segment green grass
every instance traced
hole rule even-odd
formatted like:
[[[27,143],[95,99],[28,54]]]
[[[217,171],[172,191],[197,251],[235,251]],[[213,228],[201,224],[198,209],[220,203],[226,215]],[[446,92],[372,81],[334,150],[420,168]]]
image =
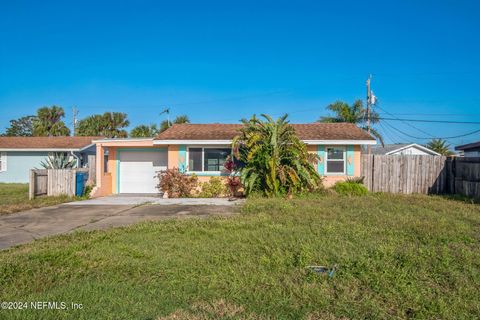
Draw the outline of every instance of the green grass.
[[[42,197],[38,197],[32,200],[28,200],[28,191],[29,189],[28,184],[12,183],[0,183],[0,214],[7,214],[30,209],[54,205],[75,200],[72,198],[67,196],[49,197],[44,196]]]
[[[311,195],[289,201],[276,199],[249,199],[241,215],[227,218],[190,219],[143,223],[126,228],[59,236],[0,252],[0,298],[5,301],[59,301],[83,303],[83,310],[48,310],[0,311],[0,317],[12,319],[180,319],[252,318],[307,319],[396,319],[470,319],[480,317],[480,206],[439,197],[379,195],[352,197]],[[339,267],[333,278],[306,272],[305,266],[310,264],[331,265],[336,263]]]

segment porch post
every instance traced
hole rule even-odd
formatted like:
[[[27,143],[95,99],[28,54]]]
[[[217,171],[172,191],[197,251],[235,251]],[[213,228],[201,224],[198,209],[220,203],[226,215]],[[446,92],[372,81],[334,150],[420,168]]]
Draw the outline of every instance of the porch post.
[[[100,190],[102,185],[102,180],[104,172],[104,150],[103,146],[99,143],[97,143],[96,146],[96,185]]]

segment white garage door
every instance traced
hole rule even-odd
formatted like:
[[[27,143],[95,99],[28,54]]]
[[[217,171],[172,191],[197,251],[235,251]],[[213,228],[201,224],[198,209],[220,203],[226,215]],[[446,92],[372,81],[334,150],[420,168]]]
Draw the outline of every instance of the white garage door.
[[[158,185],[157,171],[163,170],[167,169],[167,163],[168,159],[166,150],[153,150],[151,151],[121,151],[119,155],[120,164],[119,165],[119,193],[158,193],[157,185]]]

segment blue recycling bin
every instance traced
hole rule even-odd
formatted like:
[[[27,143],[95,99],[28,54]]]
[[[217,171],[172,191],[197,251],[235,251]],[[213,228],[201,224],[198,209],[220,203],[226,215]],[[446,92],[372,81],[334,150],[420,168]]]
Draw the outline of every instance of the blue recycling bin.
[[[86,172],[76,172],[76,188],[75,195],[80,197],[81,196],[83,195],[88,177],[88,173]]]

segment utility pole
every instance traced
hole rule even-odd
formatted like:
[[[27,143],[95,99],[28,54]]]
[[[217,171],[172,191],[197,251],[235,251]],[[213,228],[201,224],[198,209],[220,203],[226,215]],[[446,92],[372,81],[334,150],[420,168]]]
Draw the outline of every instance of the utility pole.
[[[73,135],[74,137],[76,133],[76,129],[77,117],[79,112],[75,106],[72,108],[73,116]]]
[[[371,80],[372,76],[370,74],[369,77],[366,82],[367,94],[367,131],[370,135],[371,131],[371,123],[370,119],[371,109]],[[371,147],[372,146],[368,145],[367,150],[368,150],[368,154],[371,154]]]

